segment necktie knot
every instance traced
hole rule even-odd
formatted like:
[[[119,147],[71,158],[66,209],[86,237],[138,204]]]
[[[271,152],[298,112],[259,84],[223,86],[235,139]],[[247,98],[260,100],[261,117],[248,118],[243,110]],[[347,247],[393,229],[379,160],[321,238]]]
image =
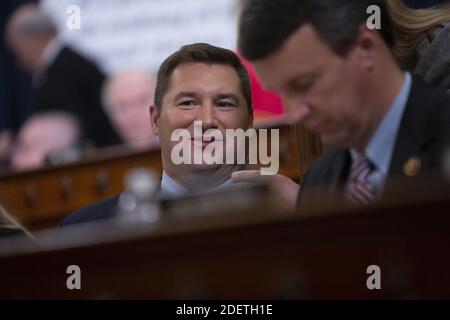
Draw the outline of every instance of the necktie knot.
[[[374,166],[367,158],[364,154],[359,152],[354,155],[354,157],[351,168],[351,172],[347,186],[346,194],[347,198],[351,204],[356,206],[365,205],[373,202],[375,197],[375,193],[374,186],[369,182],[368,178],[369,174],[374,170]]]
[[[357,178],[361,179],[365,178],[373,171],[374,167],[374,165],[368,159],[365,155],[364,153],[356,153],[352,164],[351,173],[351,177],[353,178]]]

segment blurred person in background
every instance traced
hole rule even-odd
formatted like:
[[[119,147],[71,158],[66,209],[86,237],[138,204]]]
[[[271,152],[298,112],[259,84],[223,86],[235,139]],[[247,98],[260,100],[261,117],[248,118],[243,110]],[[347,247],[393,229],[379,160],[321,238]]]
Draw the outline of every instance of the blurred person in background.
[[[4,130],[6,131],[0,132],[0,168],[3,169],[7,169],[8,165],[8,161],[12,144],[12,133],[8,130]]]
[[[394,46],[394,53],[401,67],[405,70],[411,71],[427,83],[444,90],[450,94],[450,4],[448,3],[425,9],[412,9],[408,7],[400,0],[387,0],[387,4],[392,18],[395,39]]]
[[[70,112],[79,118],[84,137],[92,142],[98,147],[118,144],[120,140],[110,123],[101,106],[100,93],[104,77],[96,66],[62,43],[58,39],[56,27],[50,19],[40,11],[35,4],[25,4],[15,11],[8,21],[6,29],[6,38],[9,46],[22,66],[33,75],[34,97],[33,112],[40,112],[50,110],[58,110]]]
[[[31,98],[32,94],[31,83],[31,77],[16,64],[10,51],[7,47],[3,32],[10,17],[15,10],[20,6],[33,0],[2,0],[0,8],[0,30],[2,30],[0,37],[0,62],[1,66],[0,79],[0,167],[6,166],[10,148],[13,138],[17,131],[26,119],[31,111]]]
[[[416,9],[426,8],[438,5],[447,1],[448,3],[448,0],[403,0],[403,1],[408,7]]]
[[[43,166],[50,155],[59,152],[64,152],[71,148],[78,146],[82,137],[80,126],[77,120],[72,114],[53,111],[38,113],[32,116],[27,120],[18,133],[17,139],[12,148],[10,160],[10,165],[13,170],[35,169]]]
[[[149,107],[153,102],[156,83],[156,77],[148,72],[140,70],[125,70],[109,78],[106,82],[102,92],[102,104],[112,123],[125,145],[133,149],[140,149],[159,146],[159,142],[158,138],[153,132],[150,124]]]

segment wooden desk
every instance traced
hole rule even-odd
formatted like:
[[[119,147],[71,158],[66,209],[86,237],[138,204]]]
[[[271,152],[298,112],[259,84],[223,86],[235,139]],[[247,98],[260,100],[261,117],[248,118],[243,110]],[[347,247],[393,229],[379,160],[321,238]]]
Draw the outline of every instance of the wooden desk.
[[[348,211],[337,208],[317,212],[283,213],[268,209],[227,212],[218,215],[180,219],[169,219],[153,228],[145,226],[106,232],[106,228],[74,233],[82,234],[82,241],[96,240],[92,244],[68,241],[49,242],[37,251],[0,257],[0,272],[3,276],[0,298],[85,298],[89,299],[140,298],[154,299],[169,298],[257,299],[348,298],[450,298],[450,232],[450,200],[445,197],[412,200],[406,203],[384,204],[362,210]],[[376,264],[381,268],[381,290],[369,290],[366,285],[367,267]],[[71,265],[78,265],[81,269],[81,290],[68,290],[66,268]]]
[[[72,164],[29,171],[13,174],[7,174],[0,177],[0,200],[7,210],[28,228],[35,229],[54,226],[66,215],[82,207],[119,194],[123,189],[123,178],[126,172],[134,167],[143,166],[152,168],[158,173],[162,173],[162,168],[159,149],[140,152],[131,152],[120,149],[111,149],[86,160]]]

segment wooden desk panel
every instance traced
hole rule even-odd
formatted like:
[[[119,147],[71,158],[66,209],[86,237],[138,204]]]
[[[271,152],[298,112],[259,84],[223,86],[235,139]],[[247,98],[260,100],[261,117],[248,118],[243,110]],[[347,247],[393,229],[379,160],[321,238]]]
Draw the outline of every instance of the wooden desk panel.
[[[120,230],[117,240],[101,241],[93,244],[51,250],[51,245],[36,252],[0,257],[0,273],[7,276],[1,281],[0,298],[65,298],[109,299],[114,298],[183,299],[210,298],[214,299],[355,298],[373,299],[384,298],[450,298],[450,234],[447,229],[450,224],[450,200],[437,200],[391,205],[381,205],[362,210],[344,211],[337,209],[319,215],[303,213],[284,213],[272,211],[230,212],[210,217],[170,220],[149,231],[143,230],[143,226],[134,230]],[[82,290],[68,290],[66,286],[66,268],[70,265],[77,265],[81,268]],[[369,290],[365,284],[369,275],[365,272],[370,265],[378,265],[381,269],[381,290]],[[89,239],[89,232],[85,232],[82,236]],[[96,232],[97,237],[103,233]]]
[[[7,210],[26,226],[33,229],[56,225],[64,216],[82,207],[118,194],[123,190],[123,178],[126,172],[132,168],[142,166],[153,168],[159,175],[162,171],[159,149],[138,153],[120,153],[104,154],[99,158],[74,164],[26,172],[4,176],[0,178],[0,194],[1,200]]]

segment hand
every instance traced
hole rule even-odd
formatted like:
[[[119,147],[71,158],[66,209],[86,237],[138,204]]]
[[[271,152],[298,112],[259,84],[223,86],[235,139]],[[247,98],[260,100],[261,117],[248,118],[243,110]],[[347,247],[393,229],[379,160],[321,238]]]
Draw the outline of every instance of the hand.
[[[231,177],[234,182],[238,183],[240,182],[251,183],[268,184],[271,191],[276,197],[276,198],[280,200],[280,204],[289,209],[295,209],[298,195],[300,190],[300,186],[296,183],[287,177],[279,174],[275,175],[261,175],[259,170],[243,170],[234,172]]]

